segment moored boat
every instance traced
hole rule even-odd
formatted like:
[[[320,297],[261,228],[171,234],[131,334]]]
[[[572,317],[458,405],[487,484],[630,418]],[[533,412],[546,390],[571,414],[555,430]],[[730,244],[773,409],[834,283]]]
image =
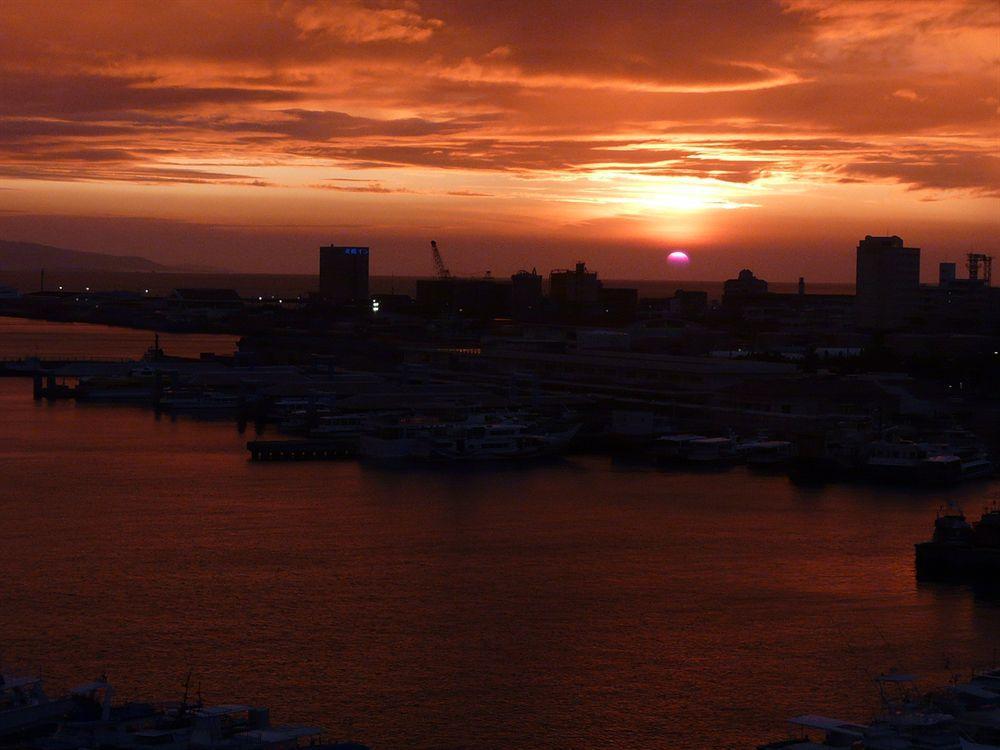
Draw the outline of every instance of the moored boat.
[[[756,468],[780,468],[788,465],[795,456],[794,445],[791,441],[779,440],[756,439],[740,443],[737,447],[737,451],[747,465]]]
[[[214,391],[207,391],[202,393],[194,393],[189,395],[181,394],[173,394],[162,399],[159,407],[166,411],[190,413],[228,413],[238,411],[241,401],[237,395]]]
[[[961,458],[948,451],[946,447],[932,445],[927,443],[890,440],[878,440],[868,444],[863,466],[864,473],[873,480],[904,484],[919,483],[952,484],[961,480]]]
[[[738,457],[733,439],[725,437],[704,437],[691,442],[687,457],[688,461],[697,464],[725,464],[733,461]]]
[[[668,434],[655,439],[651,447],[651,452],[654,458],[665,461],[672,462],[686,461],[690,453],[692,444],[696,441],[705,439],[704,435],[690,434]]]
[[[399,418],[381,421],[363,427],[360,439],[360,452],[363,457],[371,459],[426,459],[454,461],[529,458],[553,454],[566,450],[580,428],[579,424],[548,424],[525,421],[503,414],[473,414],[462,420],[446,421],[416,417]]]
[[[713,437],[695,434],[673,434],[660,437],[653,442],[650,450],[654,459],[669,463],[687,464],[693,466],[715,466],[733,463],[738,457],[735,442],[729,437]]]
[[[429,455],[433,458],[456,460],[497,460],[517,458],[529,458],[550,455],[566,450],[579,429],[579,424],[547,429],[513,420],[505,420],[462,423],[432,432],[429,442]]]

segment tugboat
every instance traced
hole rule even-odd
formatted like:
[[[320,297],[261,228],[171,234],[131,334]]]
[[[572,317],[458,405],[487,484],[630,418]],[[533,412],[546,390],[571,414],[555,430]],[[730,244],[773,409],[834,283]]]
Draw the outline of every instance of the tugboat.
[[[979,521],[970,524],[961,510],[955,509],[937,516],[932,540],[916,544],[915,549],[917,574],[919,578],[983,578],[1000,575],[1000,504],[994,502],[991,507],[987,507]]]

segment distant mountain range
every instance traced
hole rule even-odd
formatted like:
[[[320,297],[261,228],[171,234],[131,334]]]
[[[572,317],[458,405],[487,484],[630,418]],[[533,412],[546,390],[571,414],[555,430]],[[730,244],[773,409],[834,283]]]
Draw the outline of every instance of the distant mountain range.
[[[200,273],[222,273],[222,269],[207,266],[191,265],[163,265],[142,257],[115,255],[67,249],[27,242],[0,240],[0,271],[38,271],[42,269],[70,271]]]

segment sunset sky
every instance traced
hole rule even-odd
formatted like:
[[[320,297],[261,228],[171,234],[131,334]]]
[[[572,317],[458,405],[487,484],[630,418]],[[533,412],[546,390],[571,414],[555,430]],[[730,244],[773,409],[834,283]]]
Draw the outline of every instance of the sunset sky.
[[[856,242],[863,234],[894,234],[923,249],[925,278],[932,277],[937,261],[980,249],[1000,254],[1000,8],[998,0],[605,1],[255,2],[251,0],[78,2],[4,0],[0,8],[0,237],[248,271],[313,272],[319,243],[370,244],[375,274],[432,274],[429,239],[436,238],[453,272],[470,275],[567,266],[579,258],[611,278],[724,278],[746,266],[771,279],[852,280]],[[670,251],[687,250],[692,264],[681,271],[665,262]]]

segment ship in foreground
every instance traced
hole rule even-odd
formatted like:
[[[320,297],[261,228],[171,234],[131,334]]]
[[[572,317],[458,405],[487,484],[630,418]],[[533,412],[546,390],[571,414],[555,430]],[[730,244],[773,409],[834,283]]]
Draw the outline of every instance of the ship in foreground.
[[[961,509],[953,508],[939,513],[935,521],[932,540],[915,544],[916,571],[920,579],[963,579],[1000,580],[1000,504],[996,502],[987,507],[978,521],[969,523]]]

